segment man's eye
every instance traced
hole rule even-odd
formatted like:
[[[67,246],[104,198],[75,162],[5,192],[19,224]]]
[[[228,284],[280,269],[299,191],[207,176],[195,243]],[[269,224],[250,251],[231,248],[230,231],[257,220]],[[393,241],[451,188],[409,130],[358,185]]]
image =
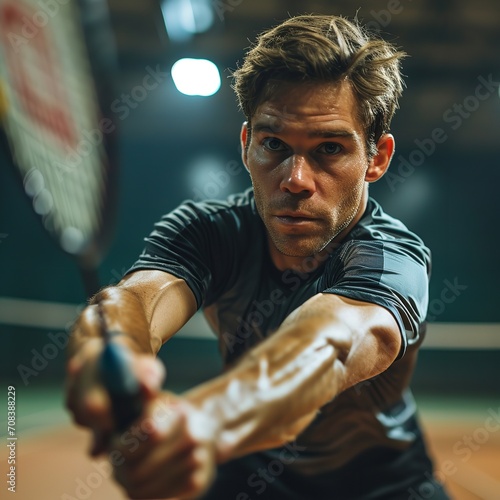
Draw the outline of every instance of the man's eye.
[[[263,144],[266,149],[273,151],[282,151],[286,149],[286,147],[283,143],[283,142],[278,139],[274,138],[267,138],[263,140]]]
[[[323,143],[317,150],[317,151],[324,154],[333,155],[337,154],[341,152],[342,148],[339,144],[333,143]]]

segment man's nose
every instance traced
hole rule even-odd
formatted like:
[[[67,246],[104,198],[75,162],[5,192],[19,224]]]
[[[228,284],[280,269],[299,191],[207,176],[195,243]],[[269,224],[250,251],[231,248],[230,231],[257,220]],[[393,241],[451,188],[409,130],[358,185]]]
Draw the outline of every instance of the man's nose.
[[[309,195],[309,196],[314,193],[316,189],[313,169],[304,156],[295,154],[288,158],[286,167],[284,171],[283,178],[280,184],[280,189],[285,192],[289,192],[295,194],[299,194],[301,193]]]

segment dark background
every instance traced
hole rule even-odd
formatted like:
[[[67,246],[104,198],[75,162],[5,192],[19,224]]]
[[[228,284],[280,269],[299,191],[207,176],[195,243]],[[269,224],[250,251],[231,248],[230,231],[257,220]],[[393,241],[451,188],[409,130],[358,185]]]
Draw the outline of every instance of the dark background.
[[[312,12],[356,16],[410,54],[404,63],[407,86],[392,127],[398,146],[388,177],[371,186],[371,194],[391,213],[420,235],[433,251],[433,270],[430,295],[432,323],[458,323],[470,325],[470,339],[474,338],[476,324],[493,323],[500,336],[498,232],[499,227],[498,188],[500,179],[499,158],[500,103],[499,92],[500,8],[495,0],[432,0],[346,1],[225,0],[211,3],[215,11],[212,29],[183,43],[174,43],[165,32],[160,9],[157,1],[111,0],[110,5],[119,58],[116,98],[140,85],[148,69],[159,66],[166,72],[164,81],[125,117],[108,110],[120,130],[118,153],[120,169],[117,223],[111,244],[99,270],[102,284],[113,284],[136,259],[155,220],[185,199],[214,196],[221,198],[249,186],[249,178],[242,167],[237,174],[224,175],[232,161],[240,164],[239,133],[242,119],[228,78],[256,34],[293,14]],[[0,172],[0,296],[80,305],[87,299],[74,261],[56,247],[43,230],[15,173],[3,157]],[[444,345],[423,349],[414,382],[416,390],[498,394],[500,355],[497,336],[491,347],[455,349],[452,333]],[[187,386],[211,375],[218,369],[216,342],[202,339],[173,339],[161,354],[168,364],[170,376]],[[224,76],[220,91],[212,97],[188,97],[177,92],[168,73],[174,61],[182,57],[204,57],[215,62]],[[31,365],[34,350],[46,345],[49,331],[4,324],[0,327],[8,340],[0,358],[2,374],[19,377],[19,364]],[[62,377],[63,357],[59,356],[37,376],[39,381]],[[463,286],[453,302],[444,304],[440,298],[451,282]],[[184,369],[189,362],[198,370]],[[497,82],[486,87],[484,81]]]

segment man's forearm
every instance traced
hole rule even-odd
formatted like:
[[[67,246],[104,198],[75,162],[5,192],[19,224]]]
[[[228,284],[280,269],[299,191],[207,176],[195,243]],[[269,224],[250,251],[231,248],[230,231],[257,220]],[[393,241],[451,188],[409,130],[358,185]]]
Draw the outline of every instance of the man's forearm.
[[[83,312],[75,324],[68,346],[68,356],[72,357],[84,343],[93,338],[101,338],[104,332],[101,330],[105,327],[108,331],[121,335],[118,341],[125,344],[135,352],[149,354],[156,353],[161,346],[161,341],[150,338],[149,325],[142,304],[134,293],[126,289],[118,287],[109,287],[101,291],[93,297],[89,305]]]
[[[319,408],[328,402],[338,393],[343,377],[344,367],[339,358],[340,351],[328,341],[326,336],[314,334],[298,325],[279,330],[272,337],[245,356],[236,367],[220,377],[185,394],[186,398],[204,413],[210,415],[220,425],[217,438],[220,460],[224,461],[257,450],[278,446],[295,438],[315,417]]]
[[[377,306],[354,306],[348,300],[328,297],[317,301],[297,315],[293,315],[268,339],[244,356],[234,368],[221,376],[188,392],[183,396],[203,413],[219,424],[215,431],[219,460],[224,461],[261,449],[275,447],[294,439],[314,418],[321,407],[333,399],[338,393],[360,381],[376,375],[389,366],[396,356],[399,348],[397,325],[391,315]]]
[[[102,323],[99,316],[99,307],[101,307],[107,330],[122,334],[117,341],[126,344],[134,351],[139,353],[156,354],[164,343],[182,327],[196,311],[197,305],[194,295],[183,280],[164,272],[144,270],[129,274],[117,286],[105,288],[96,295],[75,324],[68,351],[70,357],[78,351],[79,347],[89,339],[102,336]]]

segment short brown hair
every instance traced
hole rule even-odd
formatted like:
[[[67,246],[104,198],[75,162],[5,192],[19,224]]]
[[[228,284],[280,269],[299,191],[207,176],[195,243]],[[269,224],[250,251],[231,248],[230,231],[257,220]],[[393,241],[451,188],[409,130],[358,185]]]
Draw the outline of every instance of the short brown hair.
[[[267,84],[272,81],[321,82],[337,82],[345,77],[350,82],[358,103],[361,122],[365,129],[369,155],[376,152],[375,145],[382,134],[388,132],[404,85],[400,69],[400,61],[406,55],[391,44],[368,32],[355,21],[350,21],[343,17],[316,15],[303,15],[290,18],[279,25],[261,34],[246,54],[242,65],[233,73],[234,81],[233,87],[237,95],[241,109],[250,123],[259,104],[269,98],[273,87]]]

